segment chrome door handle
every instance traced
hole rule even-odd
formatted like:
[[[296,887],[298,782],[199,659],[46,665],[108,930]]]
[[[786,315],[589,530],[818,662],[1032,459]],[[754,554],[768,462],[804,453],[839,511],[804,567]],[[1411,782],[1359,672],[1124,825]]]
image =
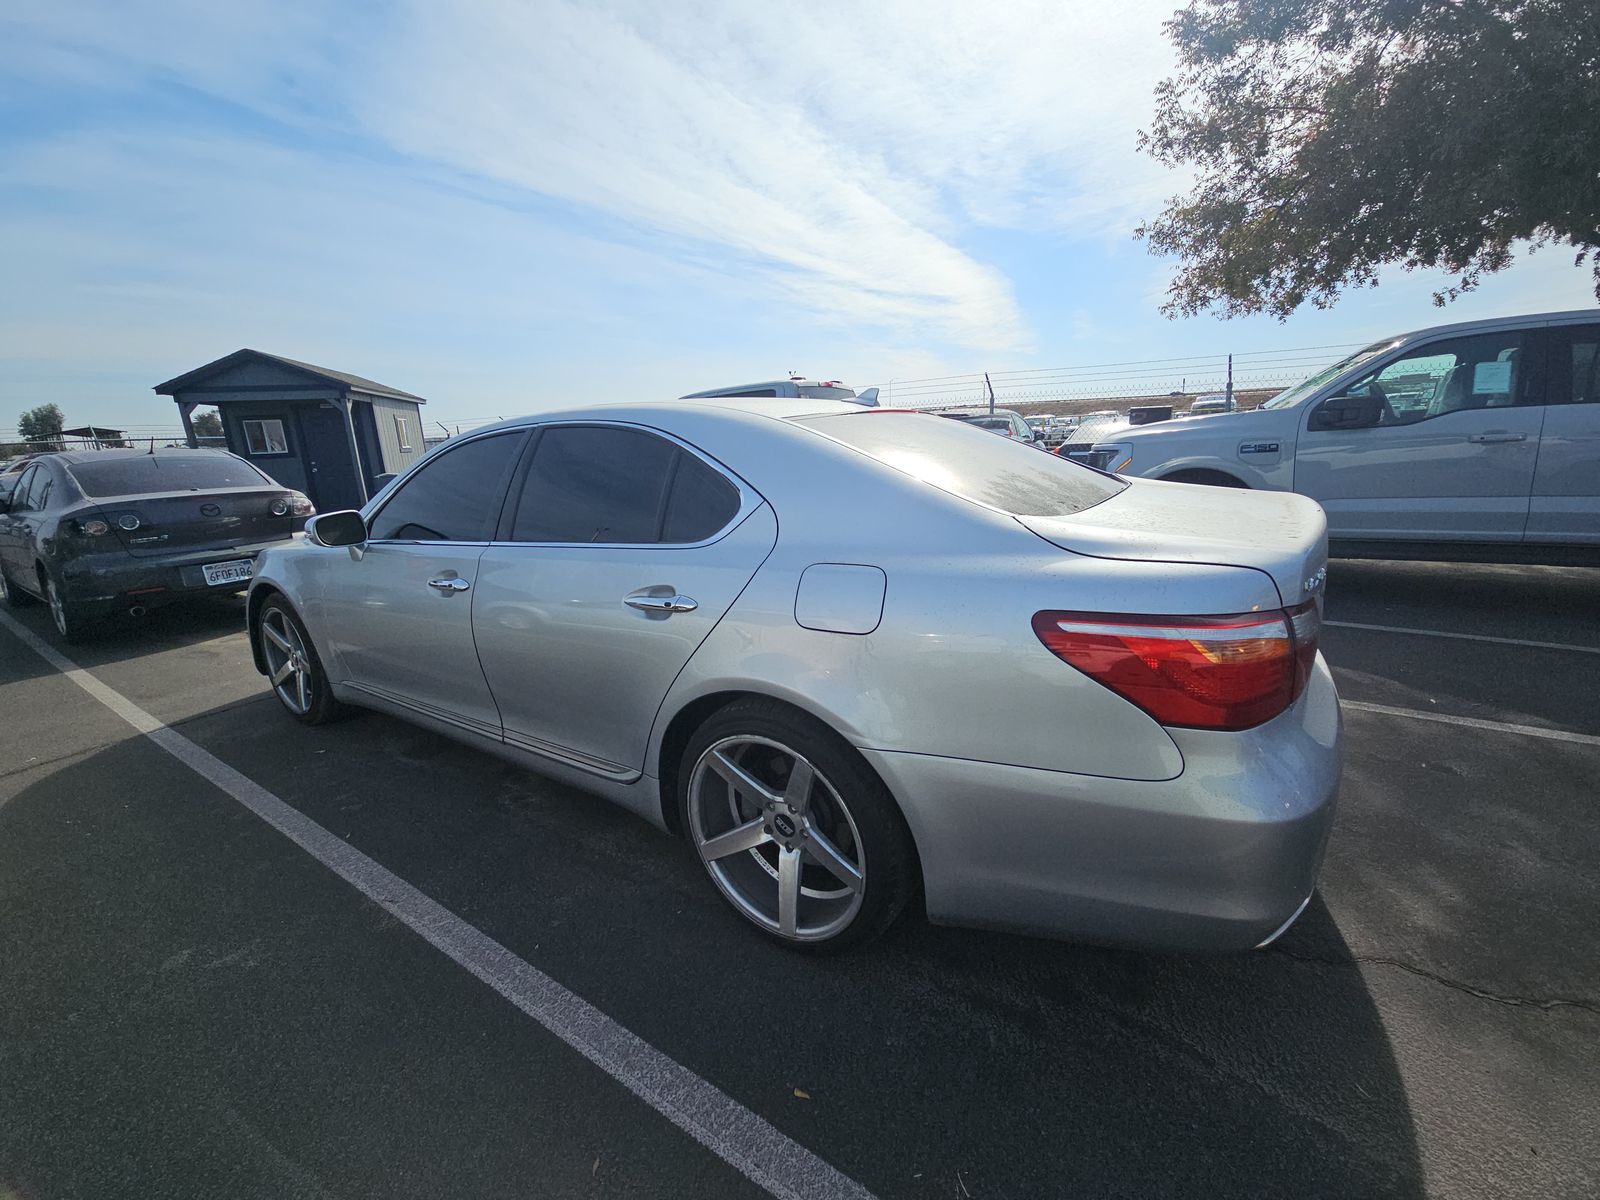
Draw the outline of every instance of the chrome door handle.
[[[1488,444],[1521,442],[1526,440],[1528,434],[1519,432],[1499,431],[1490,431],[1484,433],[1469,435],[1467,439],[1471,443]]]
[[[690,612],[697,609],[698,603],[694,599],[678,594],[660,596],[645,594],[633,594],[623,599],[625,604],[638,610],[647,612],[672,613]]]
[[[442,576],[428,580],[428,586],[444,594],[450,594],[467,590],[470,586],[469,582],[456,576]]]

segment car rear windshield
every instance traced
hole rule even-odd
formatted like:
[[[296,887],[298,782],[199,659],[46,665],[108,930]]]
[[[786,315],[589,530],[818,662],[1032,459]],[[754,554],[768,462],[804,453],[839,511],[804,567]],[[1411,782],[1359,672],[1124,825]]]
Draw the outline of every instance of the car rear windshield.
[[[179,454],[117,454],[94,460],[70,463],[69,470],[87,496],[99,498],[129,496],[168,492],[207,490],[263,486],[267,478],[249,465],[231,456],[209,453]]]
[[[1080,512],[1125,490],[1127,483],[1051,454],[1022,441],[997,437],[965,423],[925,414],[882,411],[808,417],[795,422],[848,445],[912,477],[963,498],[1019,516],[1063,516]]]

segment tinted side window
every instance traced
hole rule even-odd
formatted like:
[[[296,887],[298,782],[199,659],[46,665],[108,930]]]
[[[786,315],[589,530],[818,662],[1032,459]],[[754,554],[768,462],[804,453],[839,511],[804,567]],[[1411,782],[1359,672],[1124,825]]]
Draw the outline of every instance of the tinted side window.
[[[1569,403],[1600,403],[1600,324],[1553,329],[1554,338],[1553,359],[1551,372],[1549,402],[1554,404]]]
[[[12,512],[31,511],[30,493],[35,483],[40,477],[40,469],[36,466],[29,466],[17,483],[13,492]]]
[[[641,431],[608,426],[567,426],[547,429],[541,436],[515,514],[512,537],[519,541],[578,543],[654,543],[659,541],[663,510],[673,469],[680,452],[671,442]]]
[[[705,540],[725,527],[738,511],[740,500],[738,491],[726,478],[694,456],[680,451],[677,471],[672,482],[661,538],[666,543],[690,543]]]
[[[411,477],[373,519],[370,535],[375,540],[426,540],[481,541],[492,537],[510,472],[525,435],[519,432],[497,435],[471,441],[440,454]]]

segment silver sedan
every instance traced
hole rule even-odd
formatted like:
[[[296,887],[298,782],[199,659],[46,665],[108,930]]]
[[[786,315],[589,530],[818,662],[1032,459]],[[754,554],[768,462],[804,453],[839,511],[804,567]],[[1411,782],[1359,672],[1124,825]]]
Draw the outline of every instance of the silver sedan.
[[[723,400],[586,407],[507,422],[448,441],[356,511],[317,516],[302,542],[260,556],[248,601],[255,662],[293,718],[317,725],[353,704],[390,713],[589,790],[684,838],[733,912],[783,945],[821,950],[863,942],[918,907],[933,921],[1159,947],[1229,949],[1263,945],[1294,921],[1313,891],[1339,777],[1341,727],[1334,685],[1316,650],[1327,539],[1322,511],[1305,497],[1116,478],[937,416],[812,400]]]

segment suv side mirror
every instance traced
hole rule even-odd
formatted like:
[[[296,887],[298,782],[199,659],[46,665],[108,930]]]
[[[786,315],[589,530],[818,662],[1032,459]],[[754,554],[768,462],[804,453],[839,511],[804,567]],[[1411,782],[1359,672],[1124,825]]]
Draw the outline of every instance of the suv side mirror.
[[[367,540],[367,530],[364,520],[359,512],[354,510],[342,510],[312,517],[306,522],[305,531],[308,537],[318,544],[331,547],[359,545]]]
[[[1374,427],[1381,423],[1386,405],[1382,396],[1371,390],[1330,397],[1322,402],[1313,413],[1310,424],[1312,429],[1332,431]]]

